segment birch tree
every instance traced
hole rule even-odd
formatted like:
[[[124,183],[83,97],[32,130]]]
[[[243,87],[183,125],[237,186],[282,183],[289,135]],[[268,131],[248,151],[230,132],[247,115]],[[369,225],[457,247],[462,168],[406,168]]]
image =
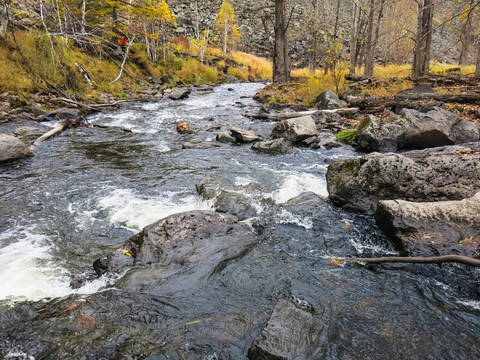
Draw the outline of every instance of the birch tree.
[[[228,46],[237,44],[241,36],[237,26],[237,21],[234,10],[230,3],[228,1],[224,1],[216,17],[215,24],[215,31],[222,44],[223,51],[225,56],[227,54]]]

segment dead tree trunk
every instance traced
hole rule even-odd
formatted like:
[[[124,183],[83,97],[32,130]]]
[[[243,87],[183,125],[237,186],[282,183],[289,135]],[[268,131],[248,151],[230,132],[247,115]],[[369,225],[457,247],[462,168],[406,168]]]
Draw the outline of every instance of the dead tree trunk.
[[[288,53],[287,28],[288,26],[286,16],[286,0],[275,0],[275,41],[274,48],[273,71],[273,83],[284,83],[289,81],[290,77],[290,73]]]
[[[477,49],[478,47],[477,55],[476,64],[475,75],[475,79],[480,80],[480,39],[477,39]]]

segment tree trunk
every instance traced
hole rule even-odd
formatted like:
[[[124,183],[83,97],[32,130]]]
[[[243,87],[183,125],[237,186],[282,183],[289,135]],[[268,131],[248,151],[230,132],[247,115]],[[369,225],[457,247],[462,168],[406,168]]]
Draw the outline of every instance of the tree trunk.
[[[374,49],[373,32],[374,14],[375,0],[370,0],[369,3],[368,27],[367,35],[366,54],[364,74],[366,76],[373,76],[374,60]]]
[[[8,7],[9,5],[7,1],[4,1],[2,5],[0,5],[0,37],[4,37],[6,35],[8,28]]]
[[[477,45],[478,49],[476,63],[475,75],[475,79],[480,80],[480,39],[477,40]]]
[[[273,71],[273,83],[283,83],[288,82],[290,78],[290,74],[288,54],[287,28],[286,13],[286,0],[275,0],[275,43],[274,48]]]
[[[472,31],[471,16],[472,12],[470,11],[461,29],[460,40],[462,44],[462,47],[458,63],[458,65],[462,66],[467,65],[467,61],[468,51],[471,44],[472,38]],[[473,0],[470,0],[470,10],[471,10],[474,5]]]
[[[423,5],[419,5],[419,9],[417,27],[417,33],[414,54],[413,72],[415,76],[420,76],[428,74],[429,70],[432,36],[433,12],[434,0],[424,0]]]
[[[318,9],[318,0],[313,0],[312,4],[313,6],[313,24],[312,39],[312,43],[309,55],[309,73],[313,73],[315,69],[316,65],[317,53],[318,31],[318,16],[319,18]]]
[[[350,37],[350,42],[349,46],[350,50],[350,68],[349,70],[350,74],[355,74],[356,65],[357,51],[357,39],[358,35],[357,32],[358,32],[357,28],[358,24],[357,23],[357,19],[358,7],[357,0],[353,0],[352,19],[352,25]]]
[[[360,263],[371,264],[394,263],[406,263],[429,264],[457,263],[463,264],[475,267],[480,267],[480,260],[473,258],[464,256],[456,255],[443,255],[445,256],[427,257],[394,257],[372,258],[349,258],[331,259],[331,264],[336,265],[340,265],[347,262]]]

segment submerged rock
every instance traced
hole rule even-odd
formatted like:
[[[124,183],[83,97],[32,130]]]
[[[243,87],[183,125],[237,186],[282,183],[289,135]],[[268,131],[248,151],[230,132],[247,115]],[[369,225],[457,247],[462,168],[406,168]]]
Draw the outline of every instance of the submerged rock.
[[[29,148],[20,140],[13,136],[2,134],[0,134],[0,163],[10,161],[17,160],[28,157],[33,156],[33,154]]]
[[[343,207],[347,210],[366,213],[373,213],[379,200],[393,200],[397,199],[424,202],[430,201],[461,200],[472,196],[480,190],[480,142],[466,144],[411,151],[400,154],[390,153],[372,153],[356,159],[341,160],[330,164],[326,175],[329,197],[335,204]]]
[[[82,112],[80,110],[72,108],[59,108],[57,109],[49,112],[45,114],[43,120],[62,120],[74,118],[78,118],[82,116]]]
[[[436,256],[454,254],[480,258],[480,191],[475,196],[459,201],[446,201],[421,203],[398,200],[392,200],[380,201],[375,213],[375,218],[378,225],[393,241],[400,252],[407,256]]]
[[[282,138],[263,142],[258,142],[253,145],[252,149],[257,151],[272,154],[286,154],[292,152],[293,148],[292,144],[289,140]]]
[[[295,118],[284,120],[277,124],[273,130],[271,136],[274,138],[284,138],[294,143],[299,143],[308,138],[319,135],[315,122],[311,116],[302,116],[304,117]]]

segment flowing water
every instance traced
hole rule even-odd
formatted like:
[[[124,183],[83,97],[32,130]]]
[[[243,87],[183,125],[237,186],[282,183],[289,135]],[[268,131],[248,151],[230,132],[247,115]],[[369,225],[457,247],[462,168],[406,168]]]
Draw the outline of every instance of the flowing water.
[[[105,277],[88,282],[77,290],[70,287],[72,276],[93,274],[92,262],[103,254],[111,252],[146,225],[177,212],[212,209],[212,204],[198,197],[194,186],[207,174],[237,185],[257,183],[278,205],[308,191],[327,197],[325,175],[329,162],[358,155],[350,147],[328,150],[297,149],[294,154],[275,156],[253,152],[248,145],[238,146],[215,143],[216,131],[204,131],[212,126],[222,126],[223,131],[233,126],[248,127],[267,139],[275,123],[250,120],[244,113],[254,111],[253,95],[262,84],[227,84],[210,91],[194,90],[189,98],[181,101],[164,100],[150,103],[136,103],[118,110],[89,116],[88,122],[109,126],[104,128],[80,128],[67,132],[37,147],[34,158],[0,167],[0,305],[4,310],[2,317],[9,321],[2,331],[11,331],[15,319],[37,318],[30,326],[44,328],[45,317],[37,315],[50,311],[49,321],[59,321],[64,315],[59,309],[70,299],[84,299],[92,294],[98,303],[114,304],[126,314],[134,305],[147,308],[164,306],[164,296],[175,300],[175,309],[188,309],[174,316],[165,309],[163,313],[165,326],[174,332],[159,336],[160,324],[153,326],[156,335],[152,335],[151,314],[147,326],[131,325],[123,328],[112,319],[118,329],[100,337],[119,346],[108,353],[102,340],[90,353],[81,346],[99,337],[88,332],[76,345],[67,341],[47,351],[36,337],[45,336],[25,329],[0,344],[0,354],[9,359],[31,358],[67,359],[70,351],[79,351],[85,359],[116,358],[113,354],[138,354],[129,358],[145,358],[131,343],[145,344],[154,340],[153,354],[166,353],[171,358],[245,358],[246,351],[263,326],[278,298],[295,296],[305,299],[317,309],[323,309],[325,329],[323,358],[379,359],[442,358],[479,359],[478,336],[480,329],[479,272],[461,267],[411,266],[389,266],[372,268],[360,265],[341,267],[325,266],[325,259],[331,256],[363,256],[396,254],[371,219],[346,213],[323,202],[296,212],[285,208],[269,214],[265,224],[269,231],[258,246],[243,252],[240,259],[215,276],[217,283],[192,290],[180,289],[181,280],[130,288],[136,269],[116,283],[121,275]],[[207,319],[220,312],[218,323],[224,330],[205,337],[209,345],[192,350],[187,347],[199,342],[198,334],[177,333],[176,324],[200,318]],[[197,134],[181,135],[176,132],[177,120],[188,121]],[[181,149],[185,142],[208,144],[205,148]],[[22,331],[30,334],[29,340],[23,340]],[[196,303],[195,310],[187,306],[192,302]],[[133,131],[124,132],[119,127]]]

